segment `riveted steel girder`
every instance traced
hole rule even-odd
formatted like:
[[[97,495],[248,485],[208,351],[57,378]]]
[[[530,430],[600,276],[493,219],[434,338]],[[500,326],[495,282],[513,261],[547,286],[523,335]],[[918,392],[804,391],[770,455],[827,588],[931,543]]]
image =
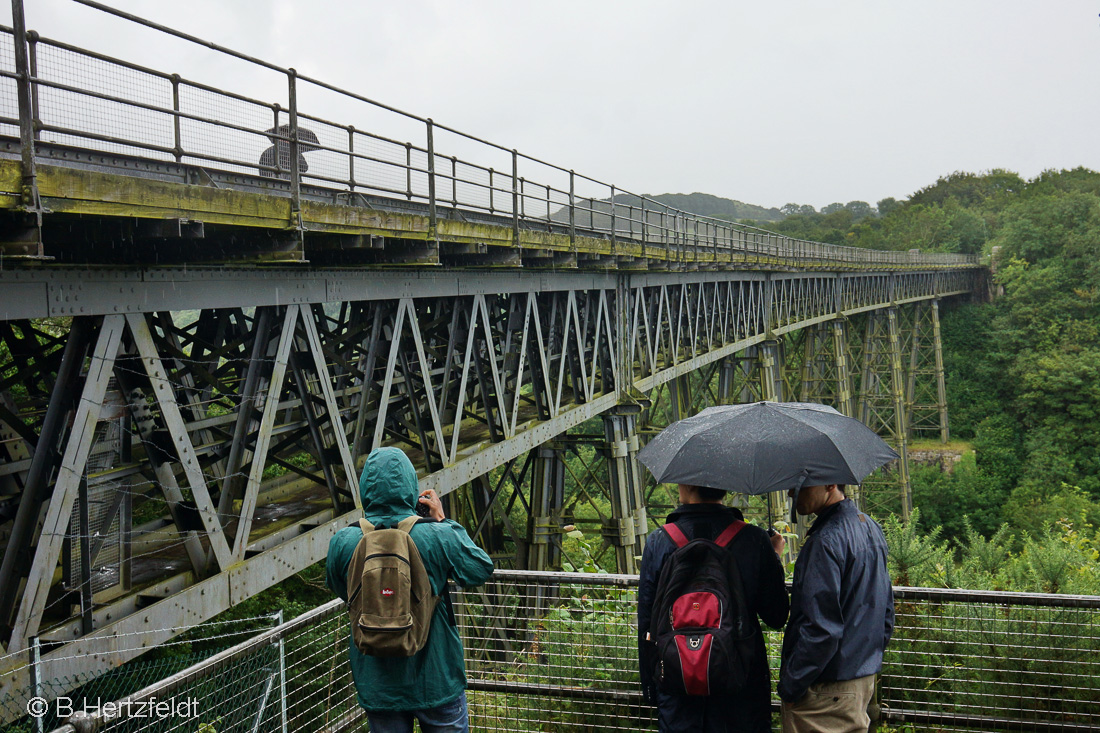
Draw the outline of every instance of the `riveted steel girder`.
[[[617,569],[631,569],[649,525],[647,506],[655,489],[632,456],[653,430],[710,405],[764,397],[793,399],[816,383],[843,407],[853,353],[838,350],[847,318],[882,320],[899,295],[912,304],[966,292],[970,282],[952,272],[875,273],[649,272],[637,273],[397,272],[256,270],[150,271],[0,271],[0,337],[5,347],[0,372],[0,422],[9,440],[0,448],[0,504],[8,508],[1,597],[12,601],[4,616],[9,650],[21,649],[34,634],[53,642],[130,633],[155,641],[157,629],[208,617],[323,557],[324,539],[346,522],[358,501],[357,468],[373,446],[392,445],[405,449],[421,472],[421,484],[446,495],[449,507],[505,565],[554,567],[564,559],[561,526],[591,516]],[[67,536],[80,540],[81,487],[107,478],[125,485],[134,510],[125,530],[135,564],[161,568],[141,581],[141,591],[96,592],[81,619],[69,613],[88,578],[70,573],[71,588],[54,583]],[[108,425],[131,435],[128,462],[88,460],[102,453]],[[884,331],[863,356],[890,353],[890,375],[900,386],[900,348]],[[140,653],[141,645],[104,656],[115,664]],[[119,410],[104,410],[108,393],[121,394]],[[875,383],[865,371],[861,389]]]

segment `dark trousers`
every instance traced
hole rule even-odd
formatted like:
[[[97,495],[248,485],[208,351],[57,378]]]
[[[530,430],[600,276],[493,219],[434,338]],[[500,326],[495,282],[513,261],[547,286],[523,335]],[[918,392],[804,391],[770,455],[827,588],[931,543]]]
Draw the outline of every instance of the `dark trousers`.
[[[660,733],[769,733],[771,729],[770,701],[765,690],[763,699],[748,699],[745,695],[700,697],[658,694],[658,707],[659,729]]]

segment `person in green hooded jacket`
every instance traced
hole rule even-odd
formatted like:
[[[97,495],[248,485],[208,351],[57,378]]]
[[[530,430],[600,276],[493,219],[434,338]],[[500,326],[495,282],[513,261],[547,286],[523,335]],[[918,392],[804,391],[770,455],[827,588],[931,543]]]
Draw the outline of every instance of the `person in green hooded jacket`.
[[[465,692],[467,686],[462,645],[448,603],[439,603],[435,610],[426,647],[409,658],[385,658],[363,655],[349,638],[350,663],[360,706],[366,711],[372,733],[412,733],[414,717],[425,733],[468,732],[468,716]],[[445,518],[441,502],[433,490],[419,492],[416,472],[406,455],[397,448],[378,448],[368,456],[360,478],[360,493],[366,519],[376,526],[395,527],[401,520],[413,515],[417,502],[427,505],[435,522],[419,522],[409,532],[422,558],[434,594],[442,594],[449,578],[463,588],[482,584],[492,575],[493,563],[486,553],[475,545],[461,525]],[[358,524],[342,529],[331,539],[326,564],[326,584],[339,597],[347,602],[347,571],[353,552],[363,535]]]

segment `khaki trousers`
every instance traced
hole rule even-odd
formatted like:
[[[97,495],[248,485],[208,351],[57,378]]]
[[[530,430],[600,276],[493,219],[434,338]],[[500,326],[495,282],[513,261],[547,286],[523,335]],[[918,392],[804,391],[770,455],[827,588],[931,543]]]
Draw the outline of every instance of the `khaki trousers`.
[[[824,682],[812,685],[806,695],[796,703],[783,702],[781,706],[782,733],[867,733],[870,722],[867,709],[873,698],[875,674],[860,678],[835,682]]]

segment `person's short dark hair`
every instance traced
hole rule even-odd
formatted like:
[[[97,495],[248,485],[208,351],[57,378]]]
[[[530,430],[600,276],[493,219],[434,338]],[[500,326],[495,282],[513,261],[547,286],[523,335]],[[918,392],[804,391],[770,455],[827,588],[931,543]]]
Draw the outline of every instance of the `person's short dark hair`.
[[[846,485],[842,484],[838,484],[837,487],[838,489],[841,493],[846,495]]]
[[[700,487],[696,487],[698,495],[701,500],[710,502],[723,500],[728,492],[724,490],[708,487],[698,486]]]

